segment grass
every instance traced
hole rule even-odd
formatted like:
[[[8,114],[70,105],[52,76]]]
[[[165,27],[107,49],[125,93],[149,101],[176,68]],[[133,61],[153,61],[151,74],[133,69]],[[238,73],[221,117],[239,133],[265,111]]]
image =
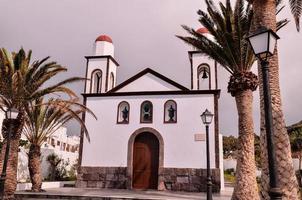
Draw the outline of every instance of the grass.
[[[224,173],[224,177],[226,182],[235,183],[235,176],[233,174],[226,171]]]

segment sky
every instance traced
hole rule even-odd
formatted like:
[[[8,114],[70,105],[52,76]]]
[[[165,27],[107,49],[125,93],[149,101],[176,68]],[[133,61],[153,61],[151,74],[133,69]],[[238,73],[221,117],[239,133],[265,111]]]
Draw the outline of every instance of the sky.
[[[187,35],[180,25],[184,24],[194,28],[202,27],[198,21],[197,9],[205,10],[204,0],[22,0],[0,0],[1,9],[0,16],[0,46],[16,52],[21,46],[26,50],[33,49],[33,60],[51,56],[51,61],[56,61],[67,68],[68,72],[52,80],[52,84],[70,76],[85,76],[85,66],[86,62],[84,56],[91,55],[94,41],[100,34],[107,34],[112,38],[115,48],[115,58],[120,64],[117,74],[117,83],[120,83],[147,67],[151,68],[189,88],[190,84],[190,65],[187,51],[192,50],[189,46],[175,37],[175,35]],[[302,53],[302,34],[296,31],[288,5],[278,17],[291,19],[290,24],[278,32],[281,38],[278,42],[280,59],[280,80],[283,109],[285,116],[288,125],[302,120],[302,103],[301,99],[302,73],[301,57]],[[224,135],[237,135],[237,113],[234,100],[226,91],[229,75],[226,71],[219,67],[218,84],[222,91],[219,102],[220,132]],[[254,94],[254,112],[255,132],[259,133],[259,94],[257,90]],[[68,134],[79,135],[79,128],[71,122],[68,126]],[[69,86],[80,95],[84,87],[83,83],[77,83]],[[252,69],[256,72],[256,66]]]

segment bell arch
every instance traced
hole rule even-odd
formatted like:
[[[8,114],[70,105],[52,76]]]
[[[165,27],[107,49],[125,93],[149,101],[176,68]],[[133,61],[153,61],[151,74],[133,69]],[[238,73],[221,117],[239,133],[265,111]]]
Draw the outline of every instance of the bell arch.
[[[211,75],[210,66],[208,64],[204,63],[203,63],[199,65],[197,69],[197,89],[200,90],[210,90],[211,88]]]

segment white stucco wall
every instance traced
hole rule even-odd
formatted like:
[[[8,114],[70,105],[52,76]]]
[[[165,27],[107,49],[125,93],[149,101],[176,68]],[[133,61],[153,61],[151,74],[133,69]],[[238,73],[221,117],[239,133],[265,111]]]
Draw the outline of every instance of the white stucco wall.
[[[86,125],[89,131],[91,140],[90,144],[85,138],[82,159],[82,166],[105,166],[112,167],[127,166],[127,157],[128,141],[131,135],[138,129],[144,127],[151,127],[155,129],[162,135],[164,142],[164,167],[177,168],[206,168],[206,148],[205,141],[194,141],[194,134],[205,134],[205,128],[201,120],[200,116],[206,108],[214,113],[214,95],[202,95],[188,95],[136,96],[96,97],[91,97],[87,99],[87,105],[97,116],[98,120],[93,119],[90,115],[86,115]],[[163,124],[164,108],[164,103],[171,99],[177,102],[177,124]],[[153,124],[144,124],[140,123],[140,104],[147,99],[153,103]],[[122,101],[127,101],[130,105],[130,124],[116,124],[118,104]],[[211,167],[215,169],[214,122],[210,127],[210,145]]]
[[[223,138],[222,134],[219,134],[219,161],[220,167],[219,165],[220,171],[220,184],[221,190],[225,190],[224,174],[224,168],[223,164],[224,166],[223,157]]]
[[[180,89],[155,76],[152,74],[149,73],[145,75],[130,83],[124,87],[118,90],[117,92],[128,92],[147,91],[169,91],[173,90],[173,91],[177,90],[181,90]]]
[[[114,45],[112,43],[105,41],[96,41],[95,44],[95,52],[94,52],[96,56],[103,55],[112,55],[110,56],[114,57]]]

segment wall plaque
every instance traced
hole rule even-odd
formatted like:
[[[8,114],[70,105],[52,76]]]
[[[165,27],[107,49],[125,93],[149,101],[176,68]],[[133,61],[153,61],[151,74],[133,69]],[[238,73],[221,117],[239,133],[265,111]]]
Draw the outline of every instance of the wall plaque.
[[[197,141],[205,141],[206,139],[206,135],[204,134],[195,134],[194,136],[194,140]]]

